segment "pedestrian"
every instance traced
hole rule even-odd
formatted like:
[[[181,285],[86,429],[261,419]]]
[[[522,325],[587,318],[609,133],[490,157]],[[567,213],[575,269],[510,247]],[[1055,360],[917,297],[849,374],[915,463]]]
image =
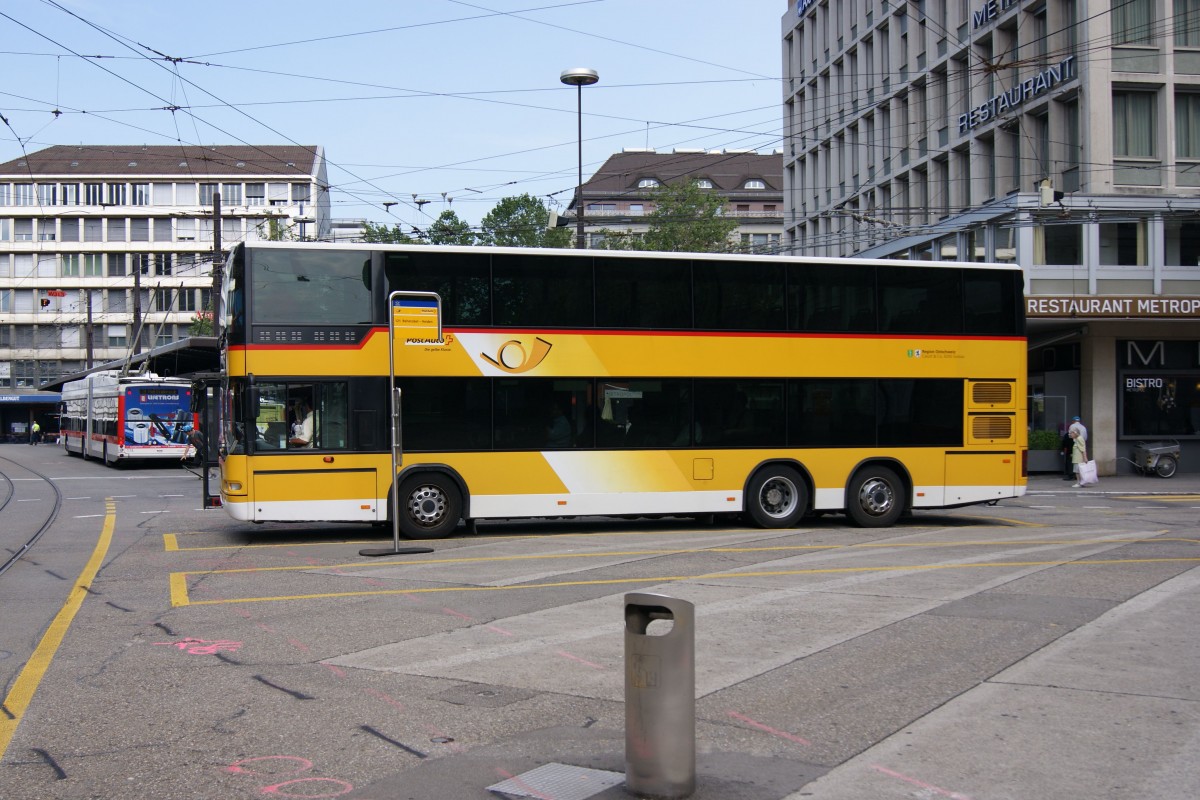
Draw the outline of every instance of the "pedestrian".
[[[1085,426],[1083,425],[1079,416],[1074,416],[1072,423],[1068,428],[1068,432],[1074,432],[1081,438],[1085,446],[1086,446],[1088,439],[1088,432]]]
[[[35,420],[32,425],[31,429],[30,444],[35,446],[39,443],[41,432],[40,424]]]
[[[1063,456],[1064,472],[1063,480],[1075,480],[1075,473],[1072,461],[1072,450],[1074,441],[1069,430],[1065,430],[1060,443],[1060,450]]]
[[[1079,474],[1081,465],[1087,461],[1085,438],[1078,431],[1070,430],[1069,435],[1072,439],[1073,443],[1072,450],[1072,462],[1075,473],[1076,480],[1071,488],[1081,488],[1081,483]]]

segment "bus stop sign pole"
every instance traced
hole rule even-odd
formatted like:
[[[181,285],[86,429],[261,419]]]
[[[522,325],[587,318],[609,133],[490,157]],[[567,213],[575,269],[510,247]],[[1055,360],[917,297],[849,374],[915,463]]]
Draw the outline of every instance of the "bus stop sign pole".
[[[397,475],[403,459],[401,412],[401,390],[396,387],[395,358],[395,342],[398,316],[402,323],[401,327],[412,333],[412,327],[426,328],[436,324],[436,341],[442,340],[440,298],[436,293],[422,292],[394,292],[389,295],[389,358],[391,429],[391,514],[393,534],[393,546],[389,548],[369,548],[358,551],[361,556],[380,556],[427,553],[435,552],[431,547],[401,547],[399,529],[400,502]]]

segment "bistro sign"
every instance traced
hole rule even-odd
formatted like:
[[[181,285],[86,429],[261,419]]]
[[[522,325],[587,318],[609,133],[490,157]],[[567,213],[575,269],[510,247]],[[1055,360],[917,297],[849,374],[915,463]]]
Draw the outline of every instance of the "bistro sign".
[[[1026,300],[1027,318],[1127,318],[1150,319],[1200,319],[1200,297],[1167,298],[1158,296],[1128,297],[1103,296],[1062,297],[1048,296],[1028,296]]]
[[[962,135],[973,129],[994,119],[1011,109],[1048,92],[1061,83],[1075,78],[1075,56],[1069,56],[1058,64],[1044,69],[1036,75],[1017,84],[1010,89],[992,97],[967,113],[958,116],[958,133]]]

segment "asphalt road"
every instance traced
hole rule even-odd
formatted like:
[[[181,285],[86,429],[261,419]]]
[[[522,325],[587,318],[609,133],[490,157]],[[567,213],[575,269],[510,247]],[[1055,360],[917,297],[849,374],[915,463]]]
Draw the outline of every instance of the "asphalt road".
[[[246,525],[200,506],[200,480],[176,467],[113,470],[46,447],[0,446],[0,472],[15,479],[0,529],[33,530],[46,515],[58,487],[61,505],[50,528],[0,580],[0,672],[6,701],[0,717],[0,796],[7,798],[205,798],[210,797],[495,798],[487,787],[502,783],[537,798],[625,798],[624,597],[629,592],[659,592],[695,604],[697,799],[864,798],[1194,797],[1200,753],[1200,686],[1192,676],[1200,653],[1192,640],[1198,608],[1200,477],[1106,479],[1091,490],[1074,490],[1055,476],[1037,477],[1023,500],[915,516],[892,529],[867,531],[826,515],[797,530],[768,531],[731,524],[698,527],[692,520],[484,523],[477,533],[434,543],[430,554],[367,559],[358,550],[388,544],[391,532],[371,527]],[[557,764],[567,784],[545,785],[529,771]]]

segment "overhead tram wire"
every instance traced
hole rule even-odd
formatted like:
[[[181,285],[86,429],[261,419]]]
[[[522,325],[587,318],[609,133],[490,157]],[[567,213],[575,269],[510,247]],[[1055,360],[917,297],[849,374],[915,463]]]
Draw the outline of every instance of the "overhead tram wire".
[[[306,148],[284,134],[232,105],[190,80],[179,76],[182,81],[193,86],[208,95],[220,101],[233,110],[298,147]],[[44,0],[42,1],[57,8],[70,16],[99,31],[128,49],[137,52],[133,47],[101,27],[65,8],[55,0]],[[246,146],[259,150],[266,155],[269,155],[258,146],[254,145],[208,121],[204,120],[206,125]],[[13,19],[1,11],[0,14],[17,23],[22,27],[78,56],[73,50],[43,34]],[[146,88],[138,85],[98,64],[95,65],[112,75],[158,99],[170,103]],[[374,185],[369,181],[361,178],[348,170],[344,170],[349,174],[369,185]],[[166,69],[154,59],[145,57],[147,61],[161,68]],[[333,162],[325,161],[340,169],[344,169]],[[411,206],[415,204],[400,200],[398,201]],[[139,44],[143,48],[153,51],[153,49]],[[424,214],[423,210],[417,207],[418,213]],[[382,191],[381,187],[373,187]],[[195,116],[189,112],[185,110],[191,116]]]

